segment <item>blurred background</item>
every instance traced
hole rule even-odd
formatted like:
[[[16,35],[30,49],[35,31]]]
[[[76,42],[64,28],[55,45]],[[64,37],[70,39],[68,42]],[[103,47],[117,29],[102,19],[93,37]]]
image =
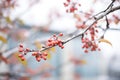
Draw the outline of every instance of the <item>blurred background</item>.
[[[45,61],[43,60],[39,62],[36,61],[34,57],[32,57],[30,53],[24,57],[26,57],[26,61],[21,61],[18,57],[19,52],[18,51],[18,45],[21,43],[25,45],[25,47],[27,47],[31,49],[40,49],[41,45],[44,45],[45,41],[50,38],[53,34],[58,34],[62,32],[65,36],[61,39],[64,40],[74,35],[76,30],[77,30],[76,25],[76,21],[75,16],[71,13],[66,13],[66,7],[62,4],[67,1],[65,0],[0,0],[0,80],[120,80],[120,36],[119,38],[120,33],[120,17],[119,15],[120,11],[113,12],[112,14],[108,15],[108,18],[111,20],[110,25],[111,28],[114,28],[114,30],[109,30],[105,33],[104,38],[109,41],[112,45],[111,45],[104,43],[99,43],[101,50],[102,51],[98,51],[90,52],[86,54],[82,48],[81,49],[82,45],[81,40],[79,37],[65,44],[65,48],[63,49],[56,47],[51,48],[48,52],[47,60]],[[92,12],[91,16],[105,9],[111,2],[111,0],[72,0],[74,1],[81,4],[81,5],[78,9],[79,12],[75,12],[80,14],[79,16],[81,20],[81,21],[80,25],[83,21],[88,20],[83,16],[87,16],[83,13],[89,14]],[[99,24],[100,26],[104,26],[105,24],[102,20]],[[116,14],[119,19],[113,18],[112,17],[113,13],[115,16]],[[115,6],[120,5],[120,4],[119,0],[115,4]]]

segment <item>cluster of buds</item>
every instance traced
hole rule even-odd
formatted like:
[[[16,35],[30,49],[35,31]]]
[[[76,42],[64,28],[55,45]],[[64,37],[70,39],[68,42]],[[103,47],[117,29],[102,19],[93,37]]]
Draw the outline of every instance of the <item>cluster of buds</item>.
[[[19,54],[18,56],[23,62],[25,59],[24,54]]]
[[[34,56],[38,62],[42,59],[44,60],[48,59],[46,58],[48,54],[46,52],[42,52],[38,50],[37,51],[28,49],[29,48],[24,48],[22,44],[19,45],[19,50],[20,54],[18,56],[23,62],[25,59],[25,57],[24,57],[28,52],[32,52],[32,56]],[[63,49],[64,48],[63,43],[59,38],[60,37],[62,37],[64,35],[61,33],[57,35],[54,34],[47,42],[47,45],[48,47],[52,47],[57,45],[62,48],[60,49]]]
[[[95,36],[95,28],[90,28],[89,30],[90,32],[92,42],[93,40],[94,42]]]
[[[88,49],[91,49],[89,50],[94,51],[99,50],[100,52],[100,49],[97,44],[93,41],[91,41],[87,38],[82,38],[82,42],[83,44],[82,48],[86,50],[83,51],[86,53],[88,53]]]
[[[28,52],[33,52],[32,55],[33,56],[35,57],[38,62],[42,59],[44,60],[48,59],[46,58],[48,54],[45,52],[35,51],[35,53],[33,49],[33,51],[27,48],[24,48],[22,44],[19,45],[19,50],[20,54],[18,56],[23,62],[25,59],[24,55],[25,56]]]
[[[66,13],[67,12],[73,13],[77,10],[79,9],[77,7],[82,5],[80,4],[79,3],[74,1],[74,2],[70,0],[66,0],[66,2],[64,4],[65,7],[69,7],[66,9]]]
[[[98,23],[96,23],[89,29],[90,37],[91,35],[91,40],[94,41],[95,39],[96,33],[100,32],[96,29],[96,24]]]
[[[64,48],[63,43],[58,37],[60,37],[64,35],[61,33],[57,35],[54,34],[50,39],[47,39],[49,40],[45,43],[48,44],[46,45],[50,47],[58,45],[60,47],[61,47],[62,50]]]
[[[48,54],[45,52],[40,53],[42,52],[34,52],[33,51],[32,56],[35,56],[36,59],[39,63],[41,59],[46,60],[48,58],[46,58]]]
[[[17,56],[20,57],[20,58],[23,62],[25,59],[24,54],[25,56],[28,52],[32,51],[30,49],[26,48],[25,49],[21,43],[19,46],[19,52],[22,53]]]
[[[28,52],[32,52],[32,56],[34,56],[38,62],[42,59],[44,60],[48,59],[46,58],[48,54],[45,52],[36,51],[28,49],[29,48],[24,48],[22,44],[19,45],[19,50],[20,54],[18,56],[23,62],[25,59],[25,57],[24,57]]]
[[[32,51],[28,48],[24,48],[22,44],[20,44],[19,47],[19,52],[23,52],[24,56],[25,55],[29,52]]]

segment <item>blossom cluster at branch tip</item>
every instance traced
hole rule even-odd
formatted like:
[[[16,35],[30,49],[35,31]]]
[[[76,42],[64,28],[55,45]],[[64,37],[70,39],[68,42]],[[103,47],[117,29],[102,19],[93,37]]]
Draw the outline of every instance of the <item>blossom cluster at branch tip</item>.
[[[24,48],[23,44],[20,44],[19,46],[19,50],[17,50],[21,53],[17,56],[23,61],[25,60],[25,57],[24,56],[28,54],[26,53],[32,52],[32,56],[34,56],[39,63],[41,59],[46,60],[47,58],[48,53],[44,51],[44,52],[40,50],[32,50],[28,48]],[[58,38],[63,36],[63,33],[59,33],[58,35],[54,34],[50,39],[48,39],[46,43],[48,44],[44,47],[44,49],[56,46],[57,45],[62,48],[60,49],[63,49],[64,48],[63,43],[61,39]]]
[[[63,36],[63,33],[61,33],[57,35],[55,34],[49,39],[48,40],[46,43],[47,47],[48,45],[49,47],[59,45],[57,46],[61,47],[62,50],[64,48],[63,43],[61,39],[58,38]]]
[[[41,59],[46,60],[48,58],[46,58],[48,54],[45,52],[40,53],[42,52],[34,52],[33,51],[32,56],[34,56],[39,63]]]
[[[67,6],[66,12],[73,13],[78,10],[78,7],[82,5],[81,4],[77,2],[70,0],[65,0],[67,1],[63,3],[66,8]]]
[[[32,52],[32,53],[32,57],[33,55],[39,63],[41,59],[46,60],[48,58],[46,58],[48,54],[45,52],[35,51],[33,52],[31,51],[33,50],[27,49],[29,48],[24,48],[22,43],[21,45],[20,43],[19,48],[19,52],[21,53],[17,56],[23,61],[25,60],[25,57],[23,56],[27,55],[28,51],[29,52]]]
[[[82,38],[82,42],[83,44],[82,48],[86,50],[83,51],[86,53],[88,53],[88,49],[90,49],[92,51],[96,51],[96,50],[100,51],[100,49],[96,43],[94,42],[96,41],[92,41],[87,38]]]

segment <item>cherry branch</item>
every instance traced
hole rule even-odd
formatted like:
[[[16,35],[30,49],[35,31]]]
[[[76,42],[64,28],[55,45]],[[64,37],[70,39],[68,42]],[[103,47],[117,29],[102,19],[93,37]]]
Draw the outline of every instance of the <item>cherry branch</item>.
[[[93,20],[89,26],[86,26],[87,25],[87,21],[84,23],[83,23],[85,26],[83,29],[83,31],[79,32],[81,33],[76,34],[64,41],[58,38],[64,35],[61,33],[57,35],[55,34],[49,39],[47,40],[45,46],[41,46],[43,47],[39,50],[32,50],[28,48],[24,48],[24,47],[21,43],[19,46],[19,52],[20,52],[24,53],[22,54],[17,55],[20,57],[23,62],[25,59],[24,55],[25,55],[29,52],[33,52],[32,55],[33,56],[35,57],[38,62],[42,59],[44,60],[48,59],[45,57],[48,55],[47,52],[43,52],[53,47],[58,46],[62,49],[65,47],[63,45],[72,40],[78,37],[82,36],[82,43],[86,43],[81,47],[85,49],[84,52],[87,53],[88,53],[88,49],[87,51],[88,48],[92,51],[100,50],[101,49],[97,47],[99,46],[95,43],[95,36],[94,38],[95,32],[95,30],[93,26],[96,26],[96,23],[101,19],[104,17],[106,17],[106,29],[104,33],[106,32],[106,31],[109,27],[108,18],[107,20],[107,15],[111,13],[120,9],[120,6],[114,7],[113,6],[114,1],[104,10],[105,11],[100,13],[96,16],[97,15],[93,16]],[[87,35],[87,31],[90,30],[91,39],[87,38],[83,38],[86,33]],[[97,29],[96,32],[98,32]]]
[[[97,21],[101,19],[105,16],[106,16],[110,13],[120,9],[120,6],[116,6],[118,7],[111,8],[111,9],[107,11],[106,9],[106,12],[105,12],[98,17],[97,16],[94,22],[93,20],[93,23],[82,32],[76,35],[75,35],[67,40],[63,42],[64,44],[72,40],[73,39],[83,35],[86,31],[92,27]]]
[[[85,21],[83,23],[84,26],[88,21],[92,19],[96,19],[96,15],[97,17],[98,15],[103,13],[107,11],[107,10],[112,8],[115,1],[116,0],[112,0],[112,1],[105,10],[102,11],[92,16]],[[78,30],[77,30],[73,32],[72,35],[78,32]],[[79,11],[84,14],[86,13],[81,11]]]
[[[97,16],[96,19],[89,25],[91,26],[89,26],[84,30],[78,34],[73,36],[66,40],[62,42],[63,45],[72,40],[80,36],[84,35],[85,31],[86,32],[98,21],[109,14],[120,9],[120,6],[116,6],[118,7],[110,8],[109,9],[104,11],[103,13],[99,14],[98,18]],[[45,47],[43,49],[39,50],[32,50],[28,52],[34,52],[38,51],[41,52],[56,46],[58,45],[53,45],[55,46]]]

